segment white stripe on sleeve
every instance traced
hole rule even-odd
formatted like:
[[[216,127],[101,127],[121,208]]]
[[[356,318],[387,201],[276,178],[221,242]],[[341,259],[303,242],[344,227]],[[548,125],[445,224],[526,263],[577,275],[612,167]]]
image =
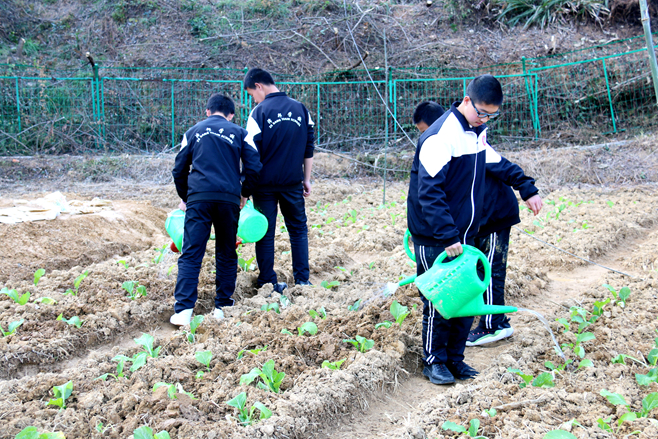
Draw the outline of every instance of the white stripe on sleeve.
[[[188,144],[187,138],[185,133],[181,142],[181,150],[185,148]]]
[[[262,132],[256,120],[252,117],[253,113],[253,109],[248,119],[246,128],[248,133],[244,141],[257,150],[253,139],[257,135]]]
[[[441,140],[438,135],[432,135],[425,140],[422,146],[419,156],[419,160],[431,177],[435,177],[441,170],[451,159],[452,153],[450,145]]]

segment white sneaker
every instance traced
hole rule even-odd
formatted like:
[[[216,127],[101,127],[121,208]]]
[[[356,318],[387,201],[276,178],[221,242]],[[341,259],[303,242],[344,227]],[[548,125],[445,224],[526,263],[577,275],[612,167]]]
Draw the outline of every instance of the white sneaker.
[[[180,312],[176,313],[170,317],[170,323],[177,326],[182,326],[189,325],[192,319],[193,309],[185,309]]]
[[[217,320],[221,320],[225,318],[223,310],[220,308],[215,308],[213,313],[213,317]]]

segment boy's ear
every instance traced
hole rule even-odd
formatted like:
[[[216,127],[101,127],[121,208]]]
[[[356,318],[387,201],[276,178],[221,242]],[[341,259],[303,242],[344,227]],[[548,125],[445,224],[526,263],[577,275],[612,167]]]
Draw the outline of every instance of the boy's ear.
[[[228,114],[226,118],[228,121],[232,121],[232,120],[234,117],[234,113],[229,113],[231,114]]]
[[[211,114],[211,113],[209,109],[206,109],[206,115],[208,118]]]

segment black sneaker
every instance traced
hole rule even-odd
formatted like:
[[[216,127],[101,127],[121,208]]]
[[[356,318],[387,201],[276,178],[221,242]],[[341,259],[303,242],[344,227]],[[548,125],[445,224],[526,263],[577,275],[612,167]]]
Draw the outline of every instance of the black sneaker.
[[[313,284],[309,281],[296,281],[295,283],[296,285],[305,286],[312,286]]]
[[[503,323],[496,329],[483,329],[478,327],[470,332],[467,339],[466,346],[478,346],[498,341],[511,336],[515,330],[507,323]]]
[[[434,384],[450,384],[455,382],[455,378],[446,366],[445,364],[441,363],[433,364],[424,367],[423,372],[424,375],[429,378],[430,382]]]
[[[448,369],[454,377],[454,378],[462,380],[472,379],[480,373],[462,361],[452,363],[450,362],[446,365]]]
[[[271,292],[276,293],[283,294],[283,291],[288,287],[287,283],[283,282],[279,282],[275,284],[273,284],[273,291]]]

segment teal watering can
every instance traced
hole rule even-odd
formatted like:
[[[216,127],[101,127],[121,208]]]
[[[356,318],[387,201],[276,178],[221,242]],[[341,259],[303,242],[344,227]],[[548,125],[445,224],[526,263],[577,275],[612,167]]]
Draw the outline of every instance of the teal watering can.
[[[237,236],[245,243],[249,243],[256,242],[263,238],[267,230],[268,224],[266,217],[254,208],[251,200],[248,200],[244,207],[241,209],[239,218]],[[165,228],[173,242],[172,251],[176,252],[182,249],[183,241],[185,216],[185,212],[179,209],[177,209],[168,214],[165,224]],[[214,239],[214,235],[211,235],[210,239]]]
[[[463,245],[463,253],[449,262],[443,262],[448,257],[445,251],[437,258],[431,268],[419,276],[412,276],[400,282],[400,286],[414,282],[421,292],[442,316],[447,319],[458,317],[467,317],[479,315],[498,314],[516,312],[517,308],[509,306],[485,305],[483,295],[490,282],[491,276],[491,267],[485,255],[475,247],[468,245]],[[405,249],[410,258],[415,259],[409,248],[408,239],[410,235],[408,230],[404,239]],[[478,262],[481,262],[484,268],[484,279],[480,279],[477,269]]]

